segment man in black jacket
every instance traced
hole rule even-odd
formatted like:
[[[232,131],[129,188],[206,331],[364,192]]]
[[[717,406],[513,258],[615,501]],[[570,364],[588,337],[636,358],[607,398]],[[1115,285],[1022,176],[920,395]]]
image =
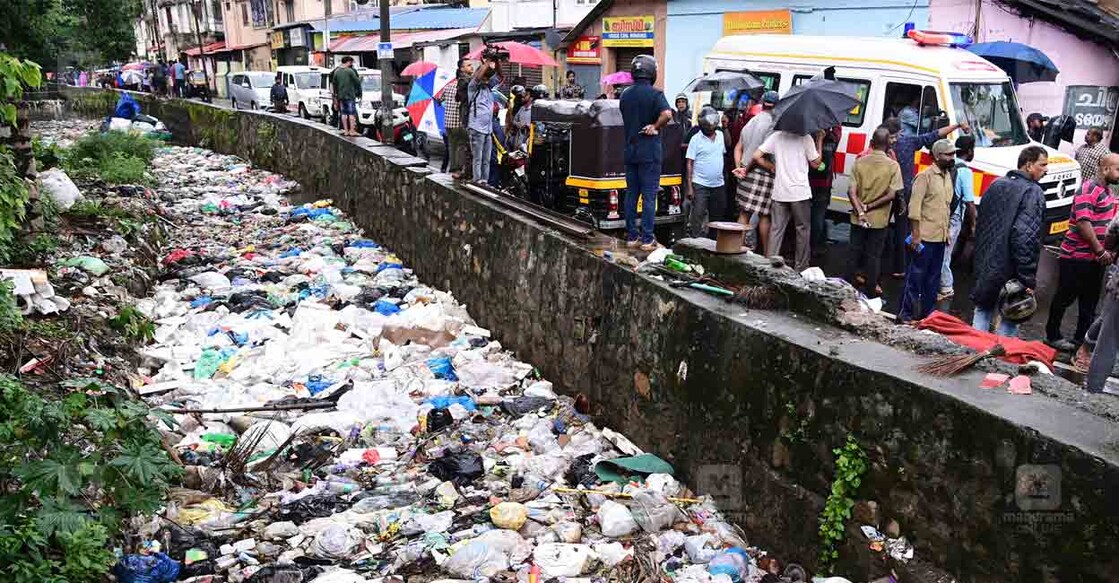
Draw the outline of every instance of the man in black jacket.
[[[975,305],[973,325],[978,330],[989,331],[993,317],[998,309],[999,294],[1008,280],[1017,279],[1032,293],[1036,286],[1036,274],[1040,252],[1044,209],[1044,196],[1039,181],[1047,172],[1048,160],[1046,151],[1041,146],[1028,146],[1019,155],[1018,168],[992,183],[983,195],[979,206],[976,229],[975,262],[974,272],[978,275],[970,297]],[[1016,337],[1018,323],[1002,320],[997,331],[1000,336]]]

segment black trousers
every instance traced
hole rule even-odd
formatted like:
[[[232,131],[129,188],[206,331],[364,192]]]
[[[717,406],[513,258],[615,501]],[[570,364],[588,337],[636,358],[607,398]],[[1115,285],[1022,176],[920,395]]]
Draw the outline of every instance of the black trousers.
[[[1105,270],[1103,265],[1093,260],[1060,258],[1058,286],[1050,306],[1046,329],[1047,338],[1052,341],[1062,338],[1060,327],[1065,311],[1074,301],[1078,303],[1078,313],[1077,326],[1072,341],[1077,344],[1082,343],[1088,329],[1095,317],[1095,311],[1100,295]]]
[[[880,275],[883,248],[890,232],[889,227],[880,229],[868,228],[852,224],[850,235],[850,254],[848,261],[845,278],[854,285],[856,272],[861,268],[866,277],[865,288],[863,292],[867,297],[872,299],[878,296],[876,289]]]

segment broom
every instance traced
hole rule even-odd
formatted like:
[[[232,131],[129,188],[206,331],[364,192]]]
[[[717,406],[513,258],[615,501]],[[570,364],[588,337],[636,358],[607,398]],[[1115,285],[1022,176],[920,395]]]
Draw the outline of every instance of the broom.
[[[935,376],[946,377],[961,373],[981,360],[990,357],[1000,357],[1006,354],[1005,346],[997,344],[983,352],[970,354],[939,357],[917,368],[918,372]]]

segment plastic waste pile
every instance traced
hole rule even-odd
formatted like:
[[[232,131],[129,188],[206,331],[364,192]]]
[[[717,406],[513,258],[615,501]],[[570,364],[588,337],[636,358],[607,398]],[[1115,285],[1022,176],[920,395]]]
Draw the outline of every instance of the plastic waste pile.
[[[749,582],[782,580],[776,561],[748,543],[709,500],[697,495],[676,479],[671,465],[590,419],[587,398],[562,396],[528,364],[516,359],[448,293],[423,285],[399,257],[361,233],[329,200],[291,206],[284,195],[296,185],[235,158],[193,148],[167,148],[153,163],[160,168],[158,194],[176,227],[160,257],[165,273],[151,295],[136,305],[156,323],[153,342],[141,351],[139,394],[169,414],[158,422],[185,468],[183,488],[175,489],[161,516],[135,528],[141,540],[161,542],[154,554],[128,554],[118,566],[125,579],[161,567],[164,555],[177,563],[179,581],[319,582],[382,581],[606,581]]]

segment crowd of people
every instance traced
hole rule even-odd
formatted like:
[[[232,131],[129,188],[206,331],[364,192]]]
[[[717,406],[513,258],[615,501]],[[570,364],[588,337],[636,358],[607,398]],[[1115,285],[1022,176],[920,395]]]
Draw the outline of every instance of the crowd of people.
[[[870,301],[881,297],[883,272],[904,280],[897,321],[910,324],[928,316],[938,303],[955,295],[951,253],[962,236],[975,241],[972,327],[1004,336],[1018,336],[1018,325],[1036,313],[1037,271],[1042,247],[1045,201],[1040,181],[1048,169],[1048,150],[1038,145],[1025,146],[1019,154],[1016,168],[989,185],[978,205],[970,163],[977,143],[967,122],[948,124],[922,133],[916,110],[909,106],[874,129],[868,149],[859,154],[850,173],[851,236],[844,278]],[[825,218],[834,173],[830,165],[840,138],[838,125],[805,136],[775,129],[773,110],[781,98],[774,90],[743,99],[741,111],[719,112],[708,104],[699,111],[692,128],[688,97],[680,94],[671,108],[662,92],[651,86],[656,77],[655,61],[646,55],[633,60],[634,85],[620,96],[625,121],[627,192],[624,203],[628,246],[654,249],[651,205],[660,172],[660,131],[672,118],[684,126],[685,192],[690,205],[687,230],[692,237],[706,236],[714,202],[733,187],[741,222],[754,229],[753,249],[767,256],[782,255],[785,239],[791,239],[793,265],[799,272],[809,267],[813,254],[821,252],[826,241]],[[1059,280],[1046,325],[1047,343],[1061,351],[1074,353],[1073,364],[1087,374],[1086,389],[1100,393],[1119,353],[1119,222],[1116,218],[1119,156],[1105,147],[1101,128],[1092,128],[1075,155],[1084,172],[1081,190],[1073,200],[1069,229],[1060,248]],[[1071,303],[1078,302],[1078,324],[1070,342],[1061,335],[1061,320]],[[934,162],[917,173],[915,157],[926,149]],[[1095,315],[1106,273],[1111,271],[1100,316]],[[646,198],[639,225],[636,210],[638,197]],[[954,142],[947,137],[960,130]]]
[[[161,59],[156,62],[134,64],[97,71],[88,71],[75,68],[59,74],[57,79],[62,83],[75,86],[93,86],[146,92],[161,96],[184,98],[193,96],[188,83],[189,77],[192,72],[181,59],[167,62]]]
[[[518,150],[530,150],[533,137],[532,104],[535,100],[551,98],[551,93],[546,85],[538,84],[530,87],[523,76],[506,77],[503,72],[503,62],[499,59],[485,57],[477,68],[470,59],[460,58],[457,63],[455,77],[437,96],[444,109],[444,129],[443,137],[447,152],[440,169],[462,179],[497,187],[501,185],[499,158],[506,152]],[[555,93],[557,99],[580,100],[585,97],[585,89],[577,83],[574,71],[568,71],[565,76],[565,83]]]

